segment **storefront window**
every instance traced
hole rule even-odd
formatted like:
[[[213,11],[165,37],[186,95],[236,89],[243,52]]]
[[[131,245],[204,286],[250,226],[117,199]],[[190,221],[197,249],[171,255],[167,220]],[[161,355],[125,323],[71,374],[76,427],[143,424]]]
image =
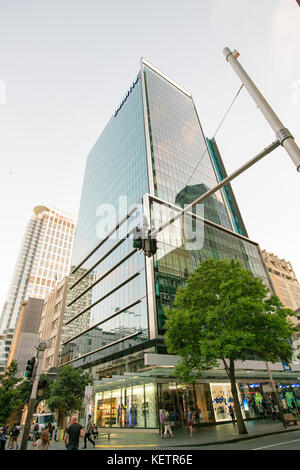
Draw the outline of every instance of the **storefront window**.
[[[133,387],[133,427],[139,427],[141,428],[146,426],[143,412],[144,392],[144,387],[142,386],[137,386]]]
[[[194,386],[195,398],[195,402],[194,409],[196,412],[196,423],[197,424],[214,422],[215,421],[214,417],[214,413],[209,384],[195,384]]]
[[[156,411],[156,400],[155,389],[154,384],[148,384],[146,385],[145,386],[145,400],[143,408],[144,408],[144,412],[146,417],[146,424],[147,428],[153,428],[157,426]]]
[[[259,405],[263,402],[263,396],[260,389],[259,385],[255,386],[255,384],[244,384],[240,385],[242,404],[246,417],[247,418],[254,418],[259,417],[259,413],[258,409]]]
[[[231,384],[225,384],[227,383],[219,384],[210,384],[213,405],[215,417],[216,422],[232,420],[229,413],[229,405],[234,406],[234,404],[231,389]],[[239,399],[240,405],[242,405],[242,401],[239,393]],[[242,413],[244,419],[245,417],[245,413],[242,407]]]

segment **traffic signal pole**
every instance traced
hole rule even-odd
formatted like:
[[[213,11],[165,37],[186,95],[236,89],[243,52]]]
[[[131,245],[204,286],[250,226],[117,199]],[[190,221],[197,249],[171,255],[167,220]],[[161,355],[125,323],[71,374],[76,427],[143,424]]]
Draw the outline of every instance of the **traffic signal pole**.
[[[223,180],[217,185],[180,211],[165,223],[150,233],[151,238],[155,238],[158,233],[182,216],[186,212],[190,211],[196,205],[202,203],[205,199],[213,194],[249,168],[278,147],[283,146],[289,155],[299,172],[300,172],[300,150],[288,129],[284,127],[283,123],[279,119],[258,89],[240,64],[237,60],[239,54],[235,49],[232,53],[227,46],[223,51],[227,61],[229,62],[254,100],[268,122],[276,134],[276,140],[273,142],[251,160]]]
[[[28,405],[27,415],[23,431],[22,439],[21,441],[20,450],[27,450],[28,440],[29,440],[30,428],[32,422],[32,418],[35,410],[36,405],[36,401],[38,386],[41,373],[43,352],[46,347],[42,342],[37,349],[36,359],[35,366],[33,373],[33,382],[30,399]],[[41,357],[39,357],[39,353],[41,353]]]
[[[275,133],[276,136],[280,143],[285,149],[294,163],[298,171],[300,171],[300,150],[289,130],[285,127],[249,76],[238,61],[239,53],[235,50],[232,52],[227,46],[223,51],[223,52],[227,60],[234,70],[251,96],[269,124]]]
[[[194,206],[203,202],[207,198],[212,195],[230,182],[235,178],[244,172],[256,163],[274,150],[281,145],[278,139],[274,141],[262,151],[253,158],[247,162],[238,169],[224,179],[218,184],[181,210],[175,215],[166,222],[156,229],[153,230],[150,235],[154,238],[160,232],[171,224],[173,223],[185,213],[192,210]]]

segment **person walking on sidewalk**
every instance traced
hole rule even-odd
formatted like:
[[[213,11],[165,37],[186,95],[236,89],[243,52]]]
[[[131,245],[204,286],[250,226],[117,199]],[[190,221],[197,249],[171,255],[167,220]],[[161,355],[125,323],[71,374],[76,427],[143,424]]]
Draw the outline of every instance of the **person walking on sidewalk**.
[[[160,435],[162,439],[164,436],[165,419],[165,410],[163,409],[161,409],[159,413],[160,429]]]
[[[42,431],[40,438],[35,441],[33,445],[34,446],[36,450],[48,450],[50,443],[50,439],[49,434],[47,430],[43,430],[45,431]]]
[[[0,450],[5,450],[5,447],[7,439],[9,439],[9,427],[7,424],[7,426],[0,428]]]
[[[266,419],[265,412],[264,408],[261,403],[260,403],[258,407],[259,415],[260,413],[260,418],[262,418]]]
[[[190,408],[188,408],[188,422],[190,433],[190,437],[193,437],[193,432],[195,432],[195,430],[193,428],[194,421],[195,417],[195,415],[194,411]]]
[[[92,425],[91,419],[91,415],[89,415],[88,418],[88,420],[85,427],[84,445],[83,449],[86,449],[87,447],[87,440],[89,440],[92,444],[94,448],[95,446],[95,442],[91,439]]]
[[[164,419],[165,428],[164,431],[164,438],[167,439],[167,435],[169,431],[170,434],[172,439],[173,437],[174,439],[174,435],[171,428],[170,420],[170,416],[168,411],[166,411]]]
[[[21,429],[19,424],[17,423],[15,423],[12,429],[11,434],[11,449],[14,449],[16,445],[16,449],[18,449],[18,437],[20,433],[20,429]]]
[[[65,432],[64,440],[67,450],[78,450],[79,444],[79,438],[84,436],[85,433],[83,427],[77,422],[77,418],[78,417],[74,416],[71,419],[71,423],[67,428]]]
[[[235,420],[235,415],[234,410],[232,406],[233,405],[229,405],[229,409],[228,407],[229,413],[230,414],[233,424]]]

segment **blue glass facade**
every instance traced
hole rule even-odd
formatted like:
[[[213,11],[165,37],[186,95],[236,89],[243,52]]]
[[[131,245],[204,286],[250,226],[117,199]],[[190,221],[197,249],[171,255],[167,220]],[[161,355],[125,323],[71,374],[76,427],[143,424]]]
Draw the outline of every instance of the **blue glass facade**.
[[[73,365],[80,366],[125,349],[148,339],[148,316],[146,298],[145,263],[144,256],[132,249],[132,238],[125,238],[131,227],[136,225],[141,211],[134,209],[136,203],[140,204],[144,194],[148,192],[148,181],[141,83],[139,75],[126,97],[113,115],[89,154],[87,160],[81,199],[78,224],[73,256],[67,305],[65,316],[64,341],[61,361],[66,362],[79,358]]]
[[[203,259],[211,257],[218,259],[238,259],[257,276],[261,276],[268,285],[268,279],[257,245],[234,231],[236,227],[232,211],[221,190],[206,200],[203,206],[205,223],[200,217],[194,218],[188,233],[175,224],[159,233],[157,254],[153,258],[145,260],[144,254],[134,250],[130,231],[140,220],[146,208],[138,206],[146,193],[150,194],[148,199],[151,222],[157,227],[162,221],[160,214],[162,200],[167,202],[167,216],[178,208],[188,204],[217,184],[218,177],[191,95],[186,92],[146,63],[142,62],[141,71],[92,149],[87,159],[71,273],[65,322],[62,356],[62,363],[72,362],[76,367],[99,364],[160,343],[164,325],[164,307],[172,304],[177,288]],[[200,245],[194,246],[188,242],[195,232],[203,236]]]

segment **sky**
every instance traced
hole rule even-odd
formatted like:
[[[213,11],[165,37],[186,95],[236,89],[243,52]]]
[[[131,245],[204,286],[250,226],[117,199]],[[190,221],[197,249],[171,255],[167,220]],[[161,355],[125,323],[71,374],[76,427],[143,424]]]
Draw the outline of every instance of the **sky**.
[[[205,135],[212,137],[242,83],[222,54],[225,46],[239,50],[240,62],[300,146],[300,8],[295,0],[168,0],[4,0],[0,0],[0,191],[1,213],[0,248],[0,309],[2,309],[27,223],[35,205],[53,206],[78,215],[86,158],[90,150],[138,73],[141,55],[192,94]],[[290,261],[300,281],[299,219],[300,175],[284,149],[280,147],[235,180],[232,185],[250,238],[259,243],[260,247]],[[274,133],[244,87],[215,137],[228,174],[253,157],[274,140]]]

